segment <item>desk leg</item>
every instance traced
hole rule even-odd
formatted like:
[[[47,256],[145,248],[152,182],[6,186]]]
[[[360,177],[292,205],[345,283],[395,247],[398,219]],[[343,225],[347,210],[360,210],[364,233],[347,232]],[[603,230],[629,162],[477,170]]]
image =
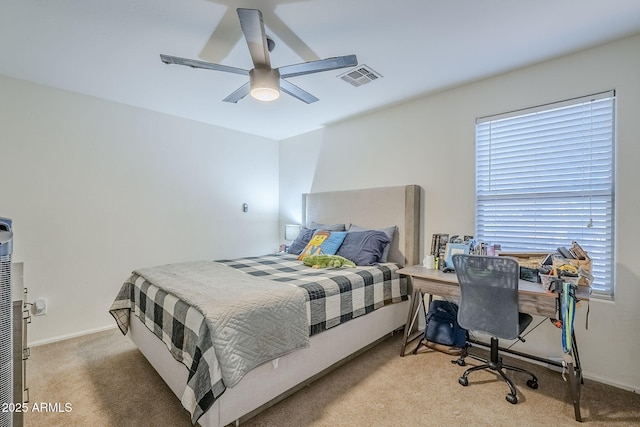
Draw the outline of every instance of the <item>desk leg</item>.
[[[577,342],[576,338],[575,333],[576,332],[572,331],[572,346],[575,364],[575,367],[577,371],[580,384],[584,384],[581,368],[581,364],[579,356]]]
[[[568,372],[572,398],[574,407],[575,417],[576,421],[582,422],[581,414],[580,409],[580,380],[581,374],[578,373],[574,367],[573,362],[569,362],[567,365]]]
[[[413,319],[419,307],[420,292],[414,289],[412,281],[412,278],[408,277],[410,288],[414,290],[411,295],[411,302],[404,330],[404,336],[401,348],[400,355],[402,357],[404,357],[407,344],[409,342],[414,338],[410,339],[414,324]]]
[[[573,362],[568,364],[567,368],[569,373],[570,386],[576,421],[582,422],[580,407],[581,387],[583,380],[580,360],[579,357],[576,336],[573,330],[571,338],[572,342],[572,348]]]
[[[426,329],[428,325],[427,318],[427,307],[430,307],[433,296],[429,294],[428,302],[424,301],[425,294],[422,292],[420,292],[419,295],[420,298],[418,308],[422,306],[425,323],[425,332],[420,334],[420,338],[418,344],[412,352],[415,356],[422,345],[425,340]]]

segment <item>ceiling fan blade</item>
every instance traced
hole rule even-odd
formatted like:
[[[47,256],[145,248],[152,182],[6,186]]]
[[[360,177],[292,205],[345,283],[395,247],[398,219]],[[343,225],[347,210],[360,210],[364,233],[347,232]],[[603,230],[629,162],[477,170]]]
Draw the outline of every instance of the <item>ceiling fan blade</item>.
[[[269,52],[264,26],[262,14],[258,9],[252,9],[238,8],[237,11],[243,33],[247,43],[253,63],[256,68],[271,68]]]
[[[321,60],[302,63],[285,66],[279,68],[281,77],[285,78],[309,74],[326,71],[348,67],[357,65],[358,63],[356,55],[348,55],[346,56],[334,57]]]
[[[225,99],[222,100],[225,102],[236,103],[240,100],[242,99],[249,94],[250,90],[250,82],[247,82],[225,98]]]
[[[189,66],[193,68],[197,68],[213,70],[226,72],[244,75],[249,75],[249,71],[244,69],[233,67],[202,61],[184,58],[161,54],[160,56],[162,61],[166,64],[171,64],[184,65]]]
[[[280,81],[280,89],[284,92],[308,104],[318,101],[319,99],[307,92],[295,85],[281,78]]]

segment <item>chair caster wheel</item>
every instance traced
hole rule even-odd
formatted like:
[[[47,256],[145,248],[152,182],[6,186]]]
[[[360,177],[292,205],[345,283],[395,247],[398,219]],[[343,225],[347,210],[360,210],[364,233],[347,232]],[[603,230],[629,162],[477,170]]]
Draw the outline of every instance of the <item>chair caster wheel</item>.
[[[452,363],[461,366],[466,366],[466,363],[464,359],[458,358],[460,359],[453,360]]]
[[[468,386],[469,383],[467,378],[463,377],[460,377],[458,381],[460,385],[464,386]]]
[[[518,403],[517,402],[517,396],[513,394],[508,394],[507,396],[506,394],[506,399],[509,403],[514,404]]]
[[[537,379],[531,379],[526,382],[527,386],[533,389],[537,389],[538,388],[538,384]]]

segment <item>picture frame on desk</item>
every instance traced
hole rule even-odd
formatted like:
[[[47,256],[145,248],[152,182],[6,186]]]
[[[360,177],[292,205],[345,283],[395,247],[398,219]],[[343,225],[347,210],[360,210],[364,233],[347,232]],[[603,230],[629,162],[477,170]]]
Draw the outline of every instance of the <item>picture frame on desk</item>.
[[[447,243],[445,253],[445,262],[447,267],[453,267],[452,256],[456,254],[469,254],[470,250],[470,242],[466,242],[464,243]]]
[[[430,254],[435,256],[437,258],[444,255],[446,246],[449,240],[449,233],[437,233],[433,234]]]

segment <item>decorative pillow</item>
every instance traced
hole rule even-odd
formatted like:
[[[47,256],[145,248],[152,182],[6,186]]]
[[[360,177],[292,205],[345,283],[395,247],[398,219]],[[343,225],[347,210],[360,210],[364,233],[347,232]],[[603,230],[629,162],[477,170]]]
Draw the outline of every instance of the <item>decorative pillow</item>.
[[[317,230],[309,242],[299,256],[297,260],[301,260],[307,256],[325,254],[330,255],[334,255],[344,240],[348,232],[342,232],[323,230]]]
[[[389,237],[382,231],[370,230],[366,231],[352,231],[348,232],[344,240],[337,253],[339,255],[352,261],[357,265],[361,266],[368,265],[374,265],[380,262],[384,249],[390,241]]]
[[[299,255],[309,242],[316,230],[307,228],[306,227],[302,227],[297,237],[291,244],[288,251],[291,254]]]
[[[345,224],[335,224],[329,225],[320,223],[312,222],[309,224],[309,228],[317,230],[323,229],[321,230],[338,231],[345,231],[346,229]]]
[[[388,256],[393,239],[397,229],[397,227],[395,226],[388,227],[375,230],[377,231],[381,231],[385,233],[388,237],[389,241],[385,247],[382,255],[378,262],[384,263],[388,261]],[[351,224],[349,228],[349,232],[356,231],[373,231],[365,228],[354,224]]]

